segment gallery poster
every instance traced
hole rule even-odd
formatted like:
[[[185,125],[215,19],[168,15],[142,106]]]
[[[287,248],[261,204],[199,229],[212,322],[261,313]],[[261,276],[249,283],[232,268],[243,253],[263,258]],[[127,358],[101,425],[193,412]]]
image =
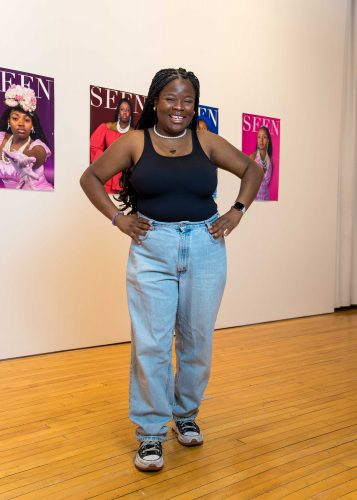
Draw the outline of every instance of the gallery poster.
[[[5,94],[11,85],[23,87],[25,89],[33,89],[36,99],[36,108],[33,113],[35,116],[32,121],[34,127],[31,132],[30,140],[28,148],[31,148],[31,144],[37,140],[40,141],[36,145],[46,144],[43,148],[46,153],[46,159],[42,166],[36,166],[32,165],[28,166],[24,176],[21,162],[16,165],[16,170],[22,180],[16,179],[12,174],[11,169],[14,164],[10,163],[4,164],[3,155],[0,159],[0,188],[11,188],[29,190],[52,191],[54,188],[54,169],[55,161],[54,138],[54,79],[50,77],[14,69],[0,68],[0,115],[3,119],[5,111],[9,109],[4,102],[5,98]],[[8,127],[8,120],[1,120],[2,127],[0,132],[6,132],[0,147],[5,145],[12,134],[12,129]]]
[[[119,90],[115,90],[92,85],[90,87],[90,136],[103,123],[114,122],[115,113],[119,99],[125,98],[130,101],[134,123],[130,124],[134,127],[134,129],[139,119],[145,102],[146,96],[141,95],[131,92]]]
[[[121,99],[127,99],[129,103],[131,117],[129,130],[136,127],[142,112],[146,96],[123,90],[116,90],[98,86],[90,85],[90,161],[93,162],[113,142],[121,136],[116,127],[117,114],[118,114],[117,108]],[[211,107],[201,105],[199,109],[198,117],[202,127],[214,133],[218,133],[218,109]],[[110,194],[116,194],[120,189],[120,173],[110,180],[105,184],[106,191]],[[111,128],[106,127],[106,123],[112,123]]]
[[[242,113],[242,151],[264,167],[265,173],[261,187],[255,200],[264,201],[278,201],[279,181],[280,140],[280,119],[258,115]]]
[[[213,133],[218,134],[218,108],[211,107],[203,105],[200,105],[198,115],[198,127],[199,129],[204,123],[207,127],[207,131],[208,130]]]

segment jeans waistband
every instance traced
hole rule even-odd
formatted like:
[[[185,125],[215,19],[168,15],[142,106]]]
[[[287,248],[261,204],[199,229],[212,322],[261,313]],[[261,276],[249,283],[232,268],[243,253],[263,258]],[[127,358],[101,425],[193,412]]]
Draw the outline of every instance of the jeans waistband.
[[[153,226],[165,227],[169,227],[173,229],[192,226],[193,227],[205,226],[208,227],[216,220],[220,217],[218,212],[216,213],[208,219],[194,222],[190,221],[168,222],[161,221],[157,221],[146,216],[138,212],[138,216],[147,220]]]

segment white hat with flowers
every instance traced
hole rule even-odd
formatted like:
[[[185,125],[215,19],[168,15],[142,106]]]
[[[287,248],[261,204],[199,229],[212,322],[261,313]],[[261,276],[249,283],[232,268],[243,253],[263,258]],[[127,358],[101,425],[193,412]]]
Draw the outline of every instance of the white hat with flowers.
[[[36,98],[35,93],[32,89],[18,85],[12,84],[8,89],[5,94],[5,104],[10,107],[15,107],[20,106],[24,111],[28,113],[32,113],[35,111],[37,102]]]

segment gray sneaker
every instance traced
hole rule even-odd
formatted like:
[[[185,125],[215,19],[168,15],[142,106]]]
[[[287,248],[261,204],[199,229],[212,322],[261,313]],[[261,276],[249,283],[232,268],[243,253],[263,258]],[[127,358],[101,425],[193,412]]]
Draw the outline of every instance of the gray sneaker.
[[[196,424],[194,420],[189,420],[187,421],[175,421],[173,427],[173,431],[177,434],[177,438],[180,443],[185,446],[197,446],[203,444],[203,435],[200,430],[199,426]]]
[[[157,471],[161,470],[164,464],[162,453],[162,447],[161,442],[157,441],[142,441],[134,459],[134,463],[137,468],[142,471]]]

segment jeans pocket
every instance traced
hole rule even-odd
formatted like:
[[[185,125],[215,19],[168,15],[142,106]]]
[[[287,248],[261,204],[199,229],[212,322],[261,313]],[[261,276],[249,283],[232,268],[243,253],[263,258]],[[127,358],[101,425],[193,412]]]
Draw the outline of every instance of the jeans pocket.
[[[217,237],[219,238],[214,238],[214,236],[210,233],[208,229],[210,228],[206,228],[207,232],[208,236],[209,234],[209,239],[214,243],[216,244],[221,242],[223,238],[223,236]]]
[[[151,231],[152,230],[148,230],[145,234],[146,235],[138,235],[138,237],[139,241],[143,242],[144,241],[148,238],[148,236]]]

